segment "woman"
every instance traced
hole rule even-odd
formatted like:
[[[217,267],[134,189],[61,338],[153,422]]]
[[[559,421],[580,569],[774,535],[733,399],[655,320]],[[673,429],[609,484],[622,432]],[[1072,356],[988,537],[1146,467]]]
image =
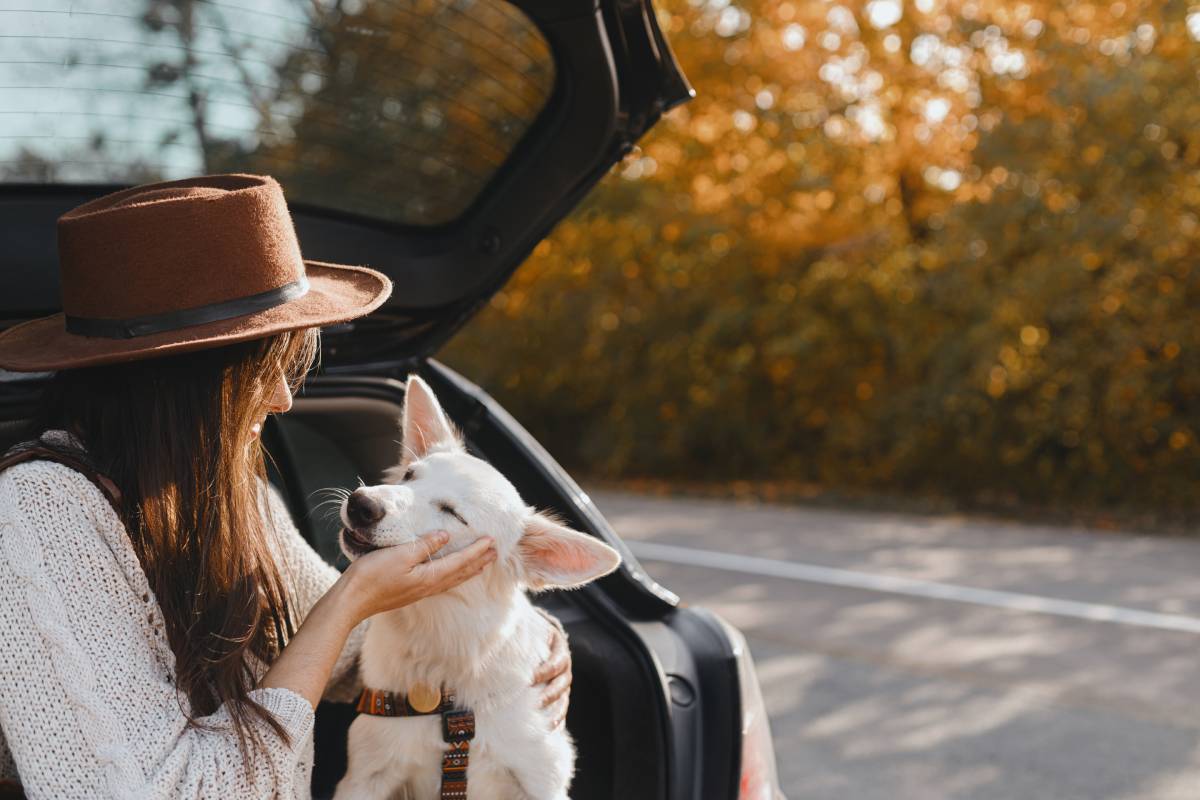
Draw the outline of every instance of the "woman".
[[[354,693],[357,650],[367,618],[455,586],[486,568],[496,556],[488,536],[452,555],[424,560],[447,541],[441,532],[428,532],[418,547],[381,550],[357,560],[340,576],[302,540],[278,495],[266,485],[259,436],[266,415],[289,410],[292,392],[314,360],[318,327],[362,316],[380,305],[392,291],[388,278],[369,269],[302,261],[281,189],[271,178],[230,174],[136,187],[84,204],[58,220],[63,313],[19,325],[0,334],[0,367],[24,371],[56,371],[27,442],[0,462],[0,757],[0,781],[30,797],[308,797],[314,708],[322,698],[350,699]],[[564,715],[570,661],[560,632],[539,675],[553,725]]]

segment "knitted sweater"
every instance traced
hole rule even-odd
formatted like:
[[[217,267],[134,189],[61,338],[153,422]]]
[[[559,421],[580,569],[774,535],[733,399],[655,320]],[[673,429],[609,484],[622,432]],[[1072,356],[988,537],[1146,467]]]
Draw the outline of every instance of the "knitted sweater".
[[[255,689],[249,694],[277,717],[292,738],[290,747],[261,722],[266,751],[245,769],[226,708],[204,718],[205,728],[186,726],[187,699],[174,685],[175,669],[160,610],[121,521],[96,486],[79,473],[51,461],[29,461],[0,472],[0,696],[0,778],[19,778],[29,798],[308,798],[312,765],[314,709],[302,696],[286,688]],[[272,488],[265,511],[297,619],[301,619],[339,575],[300,537],[279,495]],[[357,657],[366,623],[355,629],[337,663],[326,697],[350,700],[357,687]]]

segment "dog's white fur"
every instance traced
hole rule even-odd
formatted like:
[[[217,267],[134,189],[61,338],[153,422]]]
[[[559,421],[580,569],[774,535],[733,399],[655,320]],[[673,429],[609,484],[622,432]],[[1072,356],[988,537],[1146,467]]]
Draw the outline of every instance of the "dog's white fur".
[[[400,465],[390,470],[383,485],[359,488],[384,506],[384,516],[370,528],[343,535],[343,548],[352,559],[361,553],[353,541],[367,539],[376,546],[412,546],[419,534],[441,529],[452,535],[443,553],[458,551],[486,533],[495,539],[498,559],[478,576],[446,592],[371,619],[363,646],[360,667],[365,686],[404,693],[417,682],[456,689],[459,702],[475,711],[476,733],[470,748],[468,790],[470,798],[550,800],[565,799],[574,768],[574,749],[564,726],[552,731],[531,676],[549,652],[550,624],[534,610],[524,591],[580,586],[617,568],[620,558],[616,551],[592,537],[572,531],[524,504],[514,487],[494,467],[468,454],[429,386],[415,375],[408,379],[403,417],[403,454]],[[421,800],[439,797],[443,743],[440,715],[398,718],[359,715],[349,730],[349,768],[336,791],[336,798],[406,798]],[[344,503],[341,521],[351,527]],[[456,519],[444,506],[452,508],[467,524]]]

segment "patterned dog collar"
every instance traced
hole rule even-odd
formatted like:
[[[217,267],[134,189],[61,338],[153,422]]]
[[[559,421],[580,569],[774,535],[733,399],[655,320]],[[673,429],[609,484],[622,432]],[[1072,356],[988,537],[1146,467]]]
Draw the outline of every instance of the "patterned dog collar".
[[[443,740],[449,746],[443,754],[441,773],[441,800],[467,800],[467,773],[469,762],[470,742],[475,736],[475,716],[472,709],[456,709],[456,694],[451,690],[440,690],[440,701],[436,706],[427,710],[420,710],[412,704],[415,698],[417,706],[428,708],[427,693],[419,692],[417,698],[386,690],[364,688],[358,700],[357,711],[365,714],[384,717],[441,716]]]

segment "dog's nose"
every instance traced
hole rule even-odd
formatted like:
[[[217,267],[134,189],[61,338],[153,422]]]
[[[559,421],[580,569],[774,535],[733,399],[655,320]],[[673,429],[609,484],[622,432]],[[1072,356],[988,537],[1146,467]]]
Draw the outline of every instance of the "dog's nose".
[[[360,489],[352,493],[347,500],[346,512],[349,520],[354,527],[366,527],[378,522],[385,514],[383,505]]]

